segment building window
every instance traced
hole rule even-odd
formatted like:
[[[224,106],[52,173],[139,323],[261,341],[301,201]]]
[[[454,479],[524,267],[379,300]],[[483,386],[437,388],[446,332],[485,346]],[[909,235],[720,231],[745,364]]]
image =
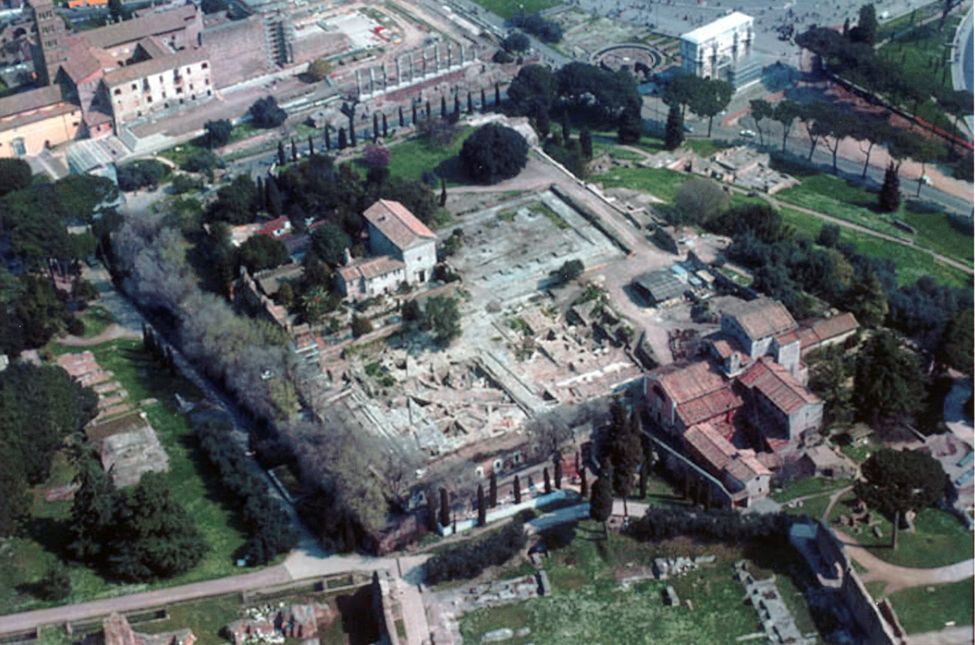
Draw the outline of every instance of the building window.
[[[210,81],[208,77],[206,80],[205,78],[205,83],[208,87],[210,85]]]
[[[207,96],[212,96],[212,90],[209,90],[208,88],[207,92]]]
[[[23,138],[16,138],[11,142],[13,147],[15,156],[26,156],[26,150],[24,140]]]
[[[201,69],[208,69],[208,62],[203,62],[201,65]]]
[[[147,96],[147,101],[148,103],[152,103],[153,101],[153,99],[151,95]]]
[[[177,94],[182,94],[183,92],[183,88],[181,87],[177,87],[176,90]]]
[[[134,91],[138,89],[138,87],[136,83],[132,83],[131,85],[131,89]]]
[[[117,96],[121,95],[121,89],[119,88],[115,88],[113,93]]]

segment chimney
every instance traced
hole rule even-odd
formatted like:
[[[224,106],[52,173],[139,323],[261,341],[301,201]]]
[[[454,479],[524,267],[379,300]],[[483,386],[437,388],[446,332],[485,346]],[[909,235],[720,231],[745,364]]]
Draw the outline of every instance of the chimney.
[[[344,250],[344,265],[349,267],[352,263],[352,259],[349,248],[347,246]]]

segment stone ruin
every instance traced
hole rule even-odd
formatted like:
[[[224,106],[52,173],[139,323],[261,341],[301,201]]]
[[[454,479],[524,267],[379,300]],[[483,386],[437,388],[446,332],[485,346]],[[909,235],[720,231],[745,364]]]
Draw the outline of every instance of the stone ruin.
[[[307,643],[319,643],[317,636],[319,626],[328,626],[335,618],[335,614],[329,605],[324,603],[287,604],[281,603],[276,606],[266,605],[246,609],[244,618],[232,622],[224,628],[225,635],[236,645],[242,645],[250,643],[284,643],[286,639],[295,639]]]
[[[744,586],[748,599],[757,612],[768,642],[795,645],[812,645],[817,642],[815,638],[809,638],[801,634],[790,611],[786,605],[775,584],[775,577],[761,580],[757,580],[748,572],[744,561],[739,561],[734,564],[735,578]]]
[[[653,561],[653,572],[655,577],[659,580],[665,580],[672,576],[679,577],[684,575],[691,571],[697,570],[701,565],[714,563],[716,559],[714,555],[703,555],[692,558],[688,557],[664,558],[655,558]]]

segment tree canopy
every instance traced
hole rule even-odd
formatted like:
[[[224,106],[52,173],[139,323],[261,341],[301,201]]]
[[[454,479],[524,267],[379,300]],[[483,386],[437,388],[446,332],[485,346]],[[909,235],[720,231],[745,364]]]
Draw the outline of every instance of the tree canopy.
[[[22,159],[12,158],[0,158],[0,198],[8,193],[26,188],[31,185],[32,177],[32,172],[28,163]]]
[[[900,513],[902,519],[906,511],[920,511],[941,499],[945,495],[946,476],[940,463],[929,455],[917,451],[883,448],[873,453],[861,466],[862,479],[855,482],[855,493],[863,501],[892,519],[895,513]]]
[[[205,137],[209,148],[216,148],[225,145],[229,142],[233,127],[229,119],[210,120],[204,124]]]
[[[278,106],[276,99],[272,96],[268,96],[257,100],[250,108],[249,112],[252,122],[256,127],[265,128],[274,128],[283,124],[287,117],[287,112]]]
[[[460,153],[460,161],[466,173],[472,180],[486,184],[494,184],[518,175],[527,163],[528,144],[520,134],[511,128],[493,123],[478,128],[464,143]]]
[[[854,400],[861,418],[875,425],[910,419],[922,406],[925,389],[922,375],[914,355],[902,348],[896,336],[886,331],[880,331],[869,339],[861,349],[857,358],[854,380]]]

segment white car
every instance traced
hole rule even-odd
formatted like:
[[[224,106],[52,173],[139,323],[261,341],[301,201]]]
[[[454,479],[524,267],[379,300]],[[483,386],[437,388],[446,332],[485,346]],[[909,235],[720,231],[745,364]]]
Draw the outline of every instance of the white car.
[[[739,135],[744,138],[753,138],[757,136],[755,132],[752,130],[748,129],[744,129],[740,131]]]

